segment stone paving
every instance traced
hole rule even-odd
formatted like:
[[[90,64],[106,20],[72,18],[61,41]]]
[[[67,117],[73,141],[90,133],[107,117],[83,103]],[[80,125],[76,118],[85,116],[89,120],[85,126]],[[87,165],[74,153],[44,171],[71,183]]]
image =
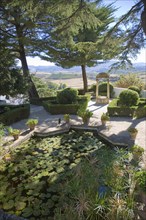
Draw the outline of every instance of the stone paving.
[[[131,140],[128,132],[127,129],[132,126],[132,127],[136,127],[138,130],[138,134],[136,138],[135,143],[136,144],[143,147],[146,152],[146,118],[138,119],[132,119],[128,117],[111,117],[106,127],[102,126],[101,123],[100,118],[103,112],[107,112],[107,105],[100,104],[96,104],[94,101],[90,101],[88,105],[88,109],[93,112],[93,117],[91,118],[89,126],[97,127],[97,131],[98,131],[109,139],[113,142],[117,143],[121,143],[126,145],[130,145],[134,144]],[[41,106],[37,106],[31,105],[31,110],[29,118],[37,118],[39,121],[39,123],[35,130],[35,132],[42,133],[52,132],[52,131],[64,129],[65,124],[64,123],[63,119],[63,115],[51,115],[50,113],[46,112],[44,108]],[[13,124],[12,125],[13,128],[21,129],[22,133],[26,131],[27,130],[27,126],[25,124],[27,120],[28,119],[25,119]],[[82,125],[82,122],[81,118],[76,115],[71,115],[71,125]],[[57,124],[59,119],[61,119],[61,124]],[[12,136],[7,139],[12,140]],[[21,140],[21,135],[20,138]]]

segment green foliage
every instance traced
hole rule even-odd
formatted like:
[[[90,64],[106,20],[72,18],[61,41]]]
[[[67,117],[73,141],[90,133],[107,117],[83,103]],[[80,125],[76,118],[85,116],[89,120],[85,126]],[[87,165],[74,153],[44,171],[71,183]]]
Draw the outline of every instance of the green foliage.
[[[107,109],[108,111],[109,116],[128,116],[133,117],[135,113],[135,111],[137,108],[137,106],[128,107],[124,106],[118,105],[119,101],[118,99],[113,99],[109,104]]]
[[[65,114],[63,117],[66,122],[69,122],[70,118],[70,114]]]
[[[46,110],[47,111],[52,114],[77,114],[77,112],[79,109],[83,111],[85,111],[87,107],[89,99],[88,97],[84,96],[80,96],[79,98],[78,96],[77,102],[72,104],[58,104],[56,100],[50,101],[45,101],[44,100],[43,105]]]
[[[94,133],[88,132],[79,133],[71,130],[71,132],[61,135],[41,139],[39,138],[32,138],[24,144],[16,147],[9,155],[12,161],[4,161],[1,163],[0,182],[0,199],[2,208],[5,212],[16,214],[24,218],[31,219],[81,220],[81,219],[100,220],[110,219],[133,220],[136,218],[135,210],[139,209],[142,206],[135,200],[136,189],[134,188],[133,193],[129,190],[133,184],[135,179],[135,169],[137,172],[137,166],[132,165],[127,150],[108,147],[95,137]],[[142,186],[145,186],[146,178],[143,177]]]
[[[3,124],[1,122],[0,125],[0,156],[2,156],[4,152],[4,150],[3,146],[2,146],[4,142],[3,138],[5,133],[5,128]]]
[[[121,67],[125,68],[132,65],[131,60],[131,58],[135,58],[140,51],[140,49],[145,47],[145,35],[143,31],[144,30],[146,34],[145,15],[145,10],[146,6],[145,1],[141,0],[137,2],[128,10],[129,11],[125,14],[121,15],[121,16],[116,23],[111,29],[108,35],[107,34],[108,38],[110,34],[114,32],[118,33],[119,35],[123,37],[123,47],[121,47],[121,52],[118,57],[118,62],[114,64],[113,68],[118,69],[116,68]],[[121,27],[121,31],[119,30]]]
[[[5,112],[2,114],[0,114],[0,123],[3,123],[5,125],[9,125],[20,120],[24,119],[29,117],[30,109],[30,105],[28,104],[22,104],[24,105],[13,106],[10,111]]]
[[[141,118],[146,117],[146,105],[142,106],[144,107],[140,106],[135,110],[134,115],[135,118]]]
[[[28,119],[26,123],[26,125],[30,126],[33,125],[37,125],[38,123],[38,119]]]
[[[119,96],[119,101],[121,105],[126,106],[132,106],[137,105],[139,100],[139,96],[137,92],[130,90],[125,90],[121,92]]]
[[[135,153],[141,156],[144,152],[144,148],[141,147],[137,145],[134,145],[133,147],[132,145],[131,152],[135,154]]]
[[[103,96],[101,95],[106,96],[107,94],[107,82],[101,82],[98,87],[98,88],[99,95]],[[110,90],[110,97],[113,97],[114,89],[113,85],[110,83],[109,82]],[[96,84],[93,84],[90,89],[90,91],[94,91],[92,92],[96,93]]]
[[[20,130],[18,129],[13,129],[12,127],[8,127],[9,136],[10,135],[14,136],[15,135],[19,135],[20,134]]]
[[[110,118],[108,114],[109,113],[103,113],[101,116],[101,120],[105,121],[109,121],[110,119]]]
[[[51,83],[51,88],[48,87],[48,83],[45,82],[39,78],[34,76],[32,76],[32,79],[35,85],[38,92],[40,98],[52,96],[55,96],[56,94],[56,85],[52,85]]]
[[[83,120],[89,118],[93,116],[93,112],[89,111],[90,110],[83,111],[79,110],[77,113],[79,117],[80,116]]]
[[[100,1],[85,1],[80,4],[85,6],[83,8],[81,7],[79,11],[80,15],[78,21],[74,27],[74,19],[72,22],[71,26],[67,25],[68,29],[72,28],[72,31],[67,33],[65,28],[63,33],[59,34],[54,34],[54,32],[57,28],[56,26],[52,26],[52,33],[49,39],[44,36],[45,47],[44,48],[44,54],[40,56],[42,59],[49,60],[64,68],[69,68],[75,66],[81,66],[83,79],[84,90],[87,91],[87,85],[86,66],[90,67],[98,63],[99,60],[107,59],[111,59],[117,54],[118,54],[120,42],[118,38],[114,36],[108,38],[106,41],[104,37],[109,29],[109,24],[114,21],[113,13],[116,9],[111,5],[105,5]],[[86,13],[82,13],[81,8],[84,10],[85,8]],[[64,21],[64,13],[61,21]],[[69,22],[73,19],[71,15]],[[47,34],[47,29],[43,31]],[[88,13],[88,19],[85,18]],[[54,46],[50,48],[50,44]],[[81,24],[79,21],[81,18]],[[47,44],[47,49],[45,48]],[[61,13],[60,16],[61,19]],[[106,49],[103,48],[106,47]]]
[[[62,83],[61,83],[58,85],[57,83],[51,82],[47,82],[48,88],[53,90],[61,90],[66,88],[67,87],[66,84]],[[54,75],[54,74],[53,73],[53,75]],[[50,77],[49,76],[49,78],[50,78]],[[57,77],[57,79],[58,79],[58,78]],[[54,92],[55,92],[56,91],[54,91]]]
[[[71,104],[76,102],[78,96],[78,92],[77,89],[69,88],[67,88],[57,93],[57,100],[59,104]]]
[[[146,170],[143,170],[139,171],[136,173],[135,178],[136,178],[138,187],[146,193]]]
[[[25,77],[24,78],[21,71],[16,65],[16,63],[14,57],[11,53],[11,51],[1,46],[0,49],[0,61],[1,59],[0,66],[0,95],[7,95],[14,96],[18,94],[25,94],[28,87],[27,81]]]
[[[131,86],[127,88],[134,91],[136,91],[140,96],[141,90],[141,89],[136,86]]]
[[[131,86],[135,86],[139,88],[141,90],[143,86],[143,81],[139,78],[137,74],[131,74],[133,73],[129,74],[121,75],[120,78],[115,84],[117,87],[126,88],[130,87]]]

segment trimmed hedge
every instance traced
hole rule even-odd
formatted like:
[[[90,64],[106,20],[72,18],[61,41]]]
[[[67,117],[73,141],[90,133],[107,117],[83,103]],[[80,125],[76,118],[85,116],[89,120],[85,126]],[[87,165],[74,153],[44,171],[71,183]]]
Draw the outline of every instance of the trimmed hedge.
[[[130,106],[137,105],[137,104],[139,100],[139,96],[137,92],[135,91],[133,91],[129,89],[122,91],[119,96],[119,99],[120,105],[125,106]]]
[[[22,105],[6,105],[6,107],[10,108],[10,110],[5,112],[1,114],[0,115],[0,123],[3,123],[5,125],[9,125],[16,122],[21,120],[24,119],[28,118],[30,113],[30,105],[28,104],[24,104]]]
[[[127,88],[138,93],[139,96],[141,92],[141,90],[136,86],[131,86]]]
[[[30,104],[37,105],[39,106],[43,105],[43,101],[54,100],[56,100],[56,96],[54,97],[49,97],[35,98],[31,98],[30,100]]]
[[[139,118],[141,118],[146,117],[146,105],[142,107],[138,107],[134,113],[134,117]]]
[[[119,100],[120,99],[113,99],[109,104],[108,108],[107,108],[109,116],[123,116],[134,117],[139,118],[146,117],[146,99],[142,98],[141,98],[138,105],[132,106],[130,107],[126,106],[118,106]]]
[[[113,99],[109,104],[108,108],[107,109],[109,116],[124,116],[122,117],[127,116],[133,117],[135,110],[137,107],[131,106],[133,107],[118,106],[118,104],[119,100],[117,99]]]
[[[71,104],[76,102],[78,95],[78,90],[76,89],[71,88],[67,88],[57,93],[57,102],[60,104]]]
[[[77,112],[80,108],[83,111],[85,111],[87,107],[89,99],[89,97],[87,96],[79,96],[76,103],[70,104],[58,104],[57,101],[45,101],[44,100],[43,105],[45,109],[45,110],[52,114],[77,114]]]

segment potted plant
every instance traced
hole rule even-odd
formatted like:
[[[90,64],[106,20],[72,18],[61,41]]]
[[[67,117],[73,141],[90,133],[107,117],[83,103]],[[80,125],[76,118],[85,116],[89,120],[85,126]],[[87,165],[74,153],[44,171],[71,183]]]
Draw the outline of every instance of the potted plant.
[[[83,122],[83,123],[88,125],[89,123],[90,118],[93,116],[93,112],[92,112],[88,110],[82,112],[80,112],[82,111],[78,112],[78,115],[82,118]]]
[[[110,118],[108,114],[107,113],[103,113],[101,116],[101,121],[103,126],[104,125],[105,126],[107,122],[108,120],[109,122]]]
[[[27,120],[26,125],[31,129],[29,130],[34,130],[35,126],[38,124],[38,120],[36,119],[28,119],[28,122]]]
[[[138,160],[140,160],[144,152],[144,149],[141,147],[137,145],[134,145],[131,149],[131,151],[133,155],[133,159],[137,161]]]
[[[18,129],[14,129],[10,127],[11,128],[8,128],[9,133],[12,137],[13,135],[14,140],[17,140],[18,139],[20,134],[20,130]]]
[[[135,127],[132,127],[128,129],[128,131],[132,140],[135,140],[137,135],[138,131]]]
[[[63,117],[66,123],[69,123],[70,119],[70,115],[69,114],[65,114],[64,117]]]

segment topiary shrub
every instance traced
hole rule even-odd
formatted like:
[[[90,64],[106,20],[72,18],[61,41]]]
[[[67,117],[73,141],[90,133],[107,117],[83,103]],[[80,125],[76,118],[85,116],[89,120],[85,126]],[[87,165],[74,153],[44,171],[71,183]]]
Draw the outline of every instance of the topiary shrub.
[[[76,102],[78,96],[78,92],[77,89],[69,88],[67,88],[63,90],[59,92],[58,91],[57,98],[57,102],[60,104],[71,104]]]
[[[131,86],[127,88],[134,91],[136,91],[140,96],[141,90],[136,86]]]
[[[139,97],[138,93],[129,89],[130,90],[125,90],[120,93],[119,98],[119,104],[125,106],[133,106],[138,104]]]

